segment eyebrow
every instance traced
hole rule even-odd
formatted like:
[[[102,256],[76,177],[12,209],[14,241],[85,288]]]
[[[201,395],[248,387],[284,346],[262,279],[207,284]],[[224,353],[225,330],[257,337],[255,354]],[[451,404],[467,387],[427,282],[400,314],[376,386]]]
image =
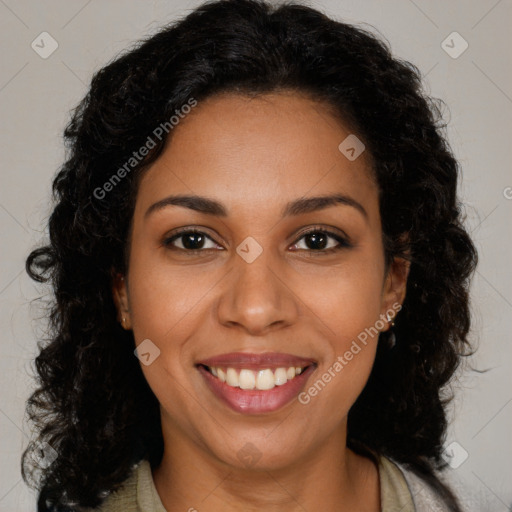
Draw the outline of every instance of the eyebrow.
[[[330,195],[302,198],[287,203],[282,212],[282,217],[294,216],[317,211],[340,204],[352,207],[359,211],[368,220],[368,214],[362,205],[351,197],[341,194]],[[143,217],[147,218],[150,214],[161,210],[169,206],[179,206],[193,210],[204,214],[222,217],[227,217],[228,213],[224,205],[218,201],[203,196],[193,195],[172,195],[158,201],[150,206],[145,213]]]

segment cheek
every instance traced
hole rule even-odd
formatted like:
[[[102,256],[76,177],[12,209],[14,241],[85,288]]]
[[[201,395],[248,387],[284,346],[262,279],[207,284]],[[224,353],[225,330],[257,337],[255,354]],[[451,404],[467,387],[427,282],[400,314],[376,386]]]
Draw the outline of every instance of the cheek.
[[[188,317],[193,317],[198,306],[215,283],[216,279],[214,272],[208,271],[206,266],[202,269],[190,266],[181,268],[175,265],[171,266],[166,260],[163,250],[146,251],[135,249],[132,253],[130,263],[129,281],[130,285],[130,305],[132,322],[135,339],[153,338],[163,344],[169,339],[180,339],[177,332],[184,332],[184,326],[190,321]]]
[[[174,418],[180,417],[182,421],[199,413],[196,409],[196,403],[184,389],[184,383],[190,380],[190,356],[187,341],[198,325],[197,315],[202,306],[201,300],[214,283],[211,273],[197,271],[193,273],[175,268],[171,272],[160,255],[156,255],[139,249],[132,251],[129,268],[130,312],[135,340],[138,346],[146,340],[150,340],[151,363],[146,366],[141,358],[141,368],[148,383],[161,405],[162,414],[171,411]]]
[[[332,421],[337,421],[345,415],[356,400],[364,387],[371,371],[375,357],[379,332],[384,326],[380,317],[383,274],[383,264],[370,257],[366,258],[363,253],[357,258],[351,258],[345,265],[331,271],[325,275],[317,275],[307,300],[312,306],[317,316],[327,328],[323,330],[326,336],[325,351],[326,355],[313,380],[305,391],[304,403],[310,401],[333,412]]]
[[[304,299],[314,310],[317,315],[329,329],[331,334],[341,346],[367,328],[375,324],[379,317],[381,307],[383,275],[383,265],[374,258],[365,257],[365,252],[361,252],[354,255],[343,264],[316,274],[312,280],[308,279],[302,286]]]
[[[211,266],[205,265],[202,269],[197,266],[185,266],[180,268],[176,265],[170,265],[162,251],[145,251],[140,248],[132,251],[129,269],[130,308],[133,332],[137,346],[148,338],[155,347],[154,351],[158,355],[150,365],[141,365],[145,378],[165,411],[170,411],[183,418],[201,412],[195,409],[197,403],[189,398],[195,381],[191,377],[194,371],[193,365],[195,345],[191,341],[197,333],[209,320],[211,295],[224,272],[212,271]]]

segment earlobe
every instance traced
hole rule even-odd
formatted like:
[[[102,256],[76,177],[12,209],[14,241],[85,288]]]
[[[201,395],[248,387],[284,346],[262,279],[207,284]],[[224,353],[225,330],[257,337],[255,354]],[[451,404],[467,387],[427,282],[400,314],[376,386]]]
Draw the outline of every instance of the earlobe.
[[[127,289],[127,283],[125,277],[121,274],[117,273],[113,276],[112,283],[112,292],[113,298],[117,311],[118,315],[117,319],[121,324],[123,328],[127,330],[131,329],[129,301]]]

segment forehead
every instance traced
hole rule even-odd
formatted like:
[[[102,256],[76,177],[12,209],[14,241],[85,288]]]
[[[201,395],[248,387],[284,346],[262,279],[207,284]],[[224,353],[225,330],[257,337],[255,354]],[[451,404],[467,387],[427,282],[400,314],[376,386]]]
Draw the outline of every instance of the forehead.
[[[306,96],[288,92],[267,94],[255,97],[230,94],[217,95],[200,102],[173,130],[169,141],[160,157],[148,170],[141,181],[136,206],[142,208],[170,194],[181,193],[203,195],[224,200],[239,211],[251,208],[268,210],[294,199],[314,195],[338,193],[351,194],[359,201],[366,202],[369,210],[377,208],[377,187],[372,177],[370,156],[364,151],[354,160],[350,160],[339,148],[341,143],[354,137],[349,127],[334,115],[329,107]]]

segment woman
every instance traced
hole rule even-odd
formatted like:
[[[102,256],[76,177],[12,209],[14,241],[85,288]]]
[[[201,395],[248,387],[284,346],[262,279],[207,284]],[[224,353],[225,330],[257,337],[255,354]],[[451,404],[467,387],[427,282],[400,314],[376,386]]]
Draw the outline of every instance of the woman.
[[[38,281],[50,280],[56,293],[51,316],[53,334],[36,360],[40,382],[27,407],[40,436],[24,453],[24,477],[40,486],[38,510],[155,510],[404,511],[461,510],[455,494],[439,477],[446,426],[446,385],[468,348],[468,286],[478,256],[462,223],[457,197],[458,165],[443,135],[441,115],[435,101],[422,94],[419,72],[412,64],[394,59],[386,45],[362,29],[332,20],[312,8],[291,4],[276,8],[258,0],[222,1],[205,4],[98,71],[65,132],[71,154],[54,181],[56,204],[49,222],[50,244],[33,251],[26,262],[29,274]]]

